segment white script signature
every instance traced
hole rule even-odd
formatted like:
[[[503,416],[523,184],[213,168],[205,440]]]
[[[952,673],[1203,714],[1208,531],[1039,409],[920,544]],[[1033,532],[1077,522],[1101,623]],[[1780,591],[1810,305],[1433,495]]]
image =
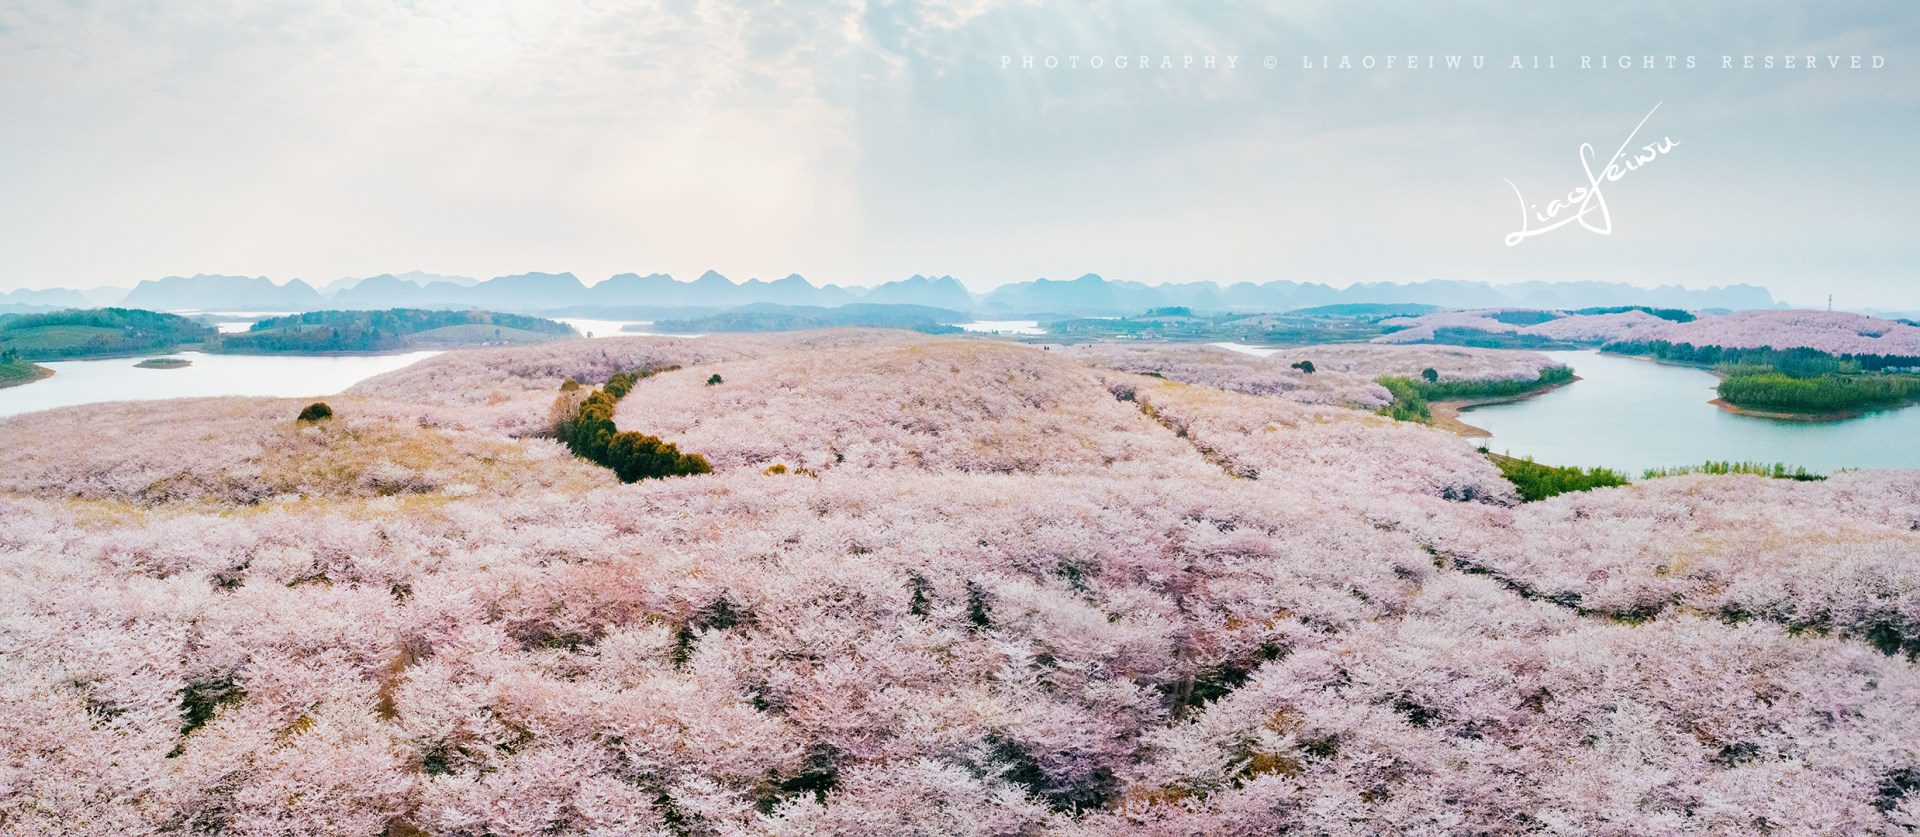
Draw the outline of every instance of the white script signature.
[[[1641,147],[1629,155],[1626,148],[1658,107],[1657,103],[1634,129],[1597,175],[1593,169],[1598,155],[1591,143],[1582,143],[1579,154],[1588,184],[1573,189],[1564,200],[1556,199],[1548,202],[1544,210],[1537,204],[1529,205],[1511,180],[1507,180],[1520,202],[1522,223],[1519,230],[1506,234],[1504,241],[1510,248],[1529,237],[1542,234],[1575,222],[1596,234],[1607,235],[1612,232],[1611,218],[1601,187],[1602,183],[1618,181],[1628,173],[1650,162],[1680,144],[1668,137]],[[1575,210],[1571,216],[1559,217],[1564,210]],[[1529,227],[1536,220],[1545,226]],[[1589,215],[1597,215],[1597,220],[1590,219]]]

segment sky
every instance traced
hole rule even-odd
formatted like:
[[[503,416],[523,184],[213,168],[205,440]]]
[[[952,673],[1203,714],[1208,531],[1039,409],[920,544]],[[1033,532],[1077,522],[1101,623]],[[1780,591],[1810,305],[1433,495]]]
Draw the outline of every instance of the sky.
[[[1605,281],[1697,287],[1749,282],[1800,305],[1920,309],[1920,154],[1920,5],[1909,2],[1610,2],[1606,4],[1310,2],[607,2],[603,0],[0,2],[0,289],[124,285],[171,274],[224,273],[310,281],[414,270],[474,276],[570,270],[589,283],[623,272],[775,278],[798,272],[818,284],[871,285],[916,274],[952,275],[977,292],[1010,282],[1083,275],[1144,282]],[[1599,187],[1606,221],[1591,200],[1578,222],[1507,244],[1523,213],[1590,183],[1579,149],[1594,146],[1597,172],[1638,125],[1633,148],[1666,140],[1667,151]]]

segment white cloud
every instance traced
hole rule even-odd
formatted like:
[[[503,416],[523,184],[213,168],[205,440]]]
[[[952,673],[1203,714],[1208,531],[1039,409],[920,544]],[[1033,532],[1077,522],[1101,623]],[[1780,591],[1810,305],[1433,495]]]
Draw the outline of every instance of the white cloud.
[[[1765,5],[1621,3],[1573,12],[1517,3],[1460,8],[1308,4],[782,2],[201,2],[0,5],[0,288],[133,282],[172,272],[235,272],[314,280],[414,268],[485,276],[531,269],[575,271],[590,281],[624,270],[776,276],[795,270],[822,281],[873,283],[932,268],[976,285],[1097,270],[1124,279],[1616,279],[1698,285],[1757,280],[1783,291],[1853,279],[1805,276],[1811,264],[1854,270],[1863,290],[1920,301],[1894,266],[1919,254],[1904,234],[1920,217],[1887,186],[1920,176],[1900,139],[1913,136],[1920,86],[1908,63],[1920,15],[1902,8],[1830,13],[1787,0]],[[1572,146],[1624,131],[1654,101],[1688,154],[1622,188],[1622,234],[1510,251],[1497,238],[1511,211],[1502,176],[1544,186],[1571,175]],[[1513,54],[1730,52],[1882,52],[1898,64],[1877,74],[1673,74],[1300,72],[1300,54],[1487,53],[1499,67]],[[1235,71],[1001,71],[999,55],[1237,55]],[[1816,219],[1784,199],[1826,202]]]

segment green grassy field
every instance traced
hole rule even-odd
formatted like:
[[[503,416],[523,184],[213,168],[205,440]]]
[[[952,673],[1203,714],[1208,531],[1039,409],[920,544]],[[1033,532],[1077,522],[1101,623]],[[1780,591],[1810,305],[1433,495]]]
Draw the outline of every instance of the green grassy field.
[[[1498,454],[1487,453],[1488,457],[1515,486],[1524,501],[1533,502],[1570,492],[1586,491],[1595,488],[1626,485],[1629,481],[1624,475],[1606,468],[1553,467],[1534,462],[1531,457],[1519,458]]]
[[[197,344],[215,335],[213,330],[180,316],[137,309],[107,309],[72,310],[22,316],[0,323],[0,351],[12,352],[30,360],[55,360],[73,358],[133,355],[170,351],[180,346]]]
[[[133,351],[138,344],[126,338],[123,330],[114,328],[71,325],[56,325],[8,330],[3,341],[6,347],[32,357],[45,357],[107,354],[119,351]]]
[[[9,358],[0,363],[0,388],[26,384],[51,375],[52,371],[21,358]]]

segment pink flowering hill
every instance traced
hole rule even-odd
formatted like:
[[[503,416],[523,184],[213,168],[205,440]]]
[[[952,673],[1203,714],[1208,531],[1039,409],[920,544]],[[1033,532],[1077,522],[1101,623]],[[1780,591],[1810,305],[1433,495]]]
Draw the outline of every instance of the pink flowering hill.
[[[1100,343],[1049,348],[1097,368],[1153,375],[1169,380],[1307,404],[1325,404],[1373,410],[1391,403],[1391,394],[1374,380],[1382,376],[1418,378],[1425,369],[1434,369],[1441,381],[1536,381],[1543,370],[1560,364],[1536,352],[1439,345],[1341,344],[1298,346],[1274,350],[1263,357],[1213,346],[1182,343]],[[1299,364],[1311,363],[1315,371],[1308,374]]]
[[[1809,348],[1835,355],[1879,355],[1905,357],[1920,357],[1920,328],[1900,322],[1844,312],[1797,310],[1746,311],[1684,323],[1670,323],[1632,337],[1639,342],[1661,341],[1730,348]]]
[[[1460,437],[1351,408],[1319,379],[1418,365],[1460,375],[1540,369],[1528,357],[1420,355],[1429,345],[1314,352],[1329,371],[1303,377],[1284,362],[1216,352],[1074,352],[871,330],[690,339],[634,337],[446,353],[329,398],[333,418],[296,423],[303,399],[206,399],[77,407],[0,419],[0,834],[14,835],[631,835],[1898,834],[1920,825],[1920,473],[1855,471],[1808,484],[1741,476],[1677,476],[1523,504],[1495,467]],[[677,367],[639,380],[616,408],[617,423],[709,458],[713,473],[623,484],[550,438],[550,409],[569,378],[593,388],[617,372]]]
[[[1669,321],[1640,310],[1606,314],[1570,314],[1555,312],[1524,312],[1553,317],[1543,322],[1521,325],[1504,322],[1494,317],[1509,309],[1488,309],[1484,310],[1437,312],[1416,317],[1404,317],[1385,320],[1383,324],[1400,328],[1373,340],[1378,344],[1395,344],[1433,342],[1441,328],[1574,343],[1600,343],[1638,339],[1643,335],[1674,324]]]

